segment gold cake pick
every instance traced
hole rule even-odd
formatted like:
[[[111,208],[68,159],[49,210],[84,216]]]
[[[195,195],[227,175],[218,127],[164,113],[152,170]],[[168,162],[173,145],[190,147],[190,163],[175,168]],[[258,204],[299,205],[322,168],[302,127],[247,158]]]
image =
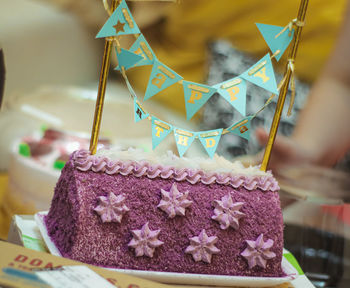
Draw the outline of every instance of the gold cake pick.
[[[293,40],[285,70],[285,72],[282,86],[280,90],[276,108],[272,124],[271,125],[268,141],[265,150],[261,166],[261,171],[266,171],[268,166],[271,155],[271,153],[276,136],[281,116],[291,77],[294,79],[294,64],[303,26],[304,26],[304,22],[308,4],[308,0],[301,0],[300,4],[297,18],[291,22],[295,27],[295,36]]]
[[[106,87],[110,64],[110,58],[111,50],[113,46],[113,41],[107,38],[105,41],[104,53],[102,62],[99,82],[97,99],[96,102],[93,124],[90,141],[90,147],[89,149],[92,155],[96,153],[99,135],[100,126],[101,124],[103,107]],[[119,0],[113,0],[111,7],[111,12],[113,12],[119,4]]]

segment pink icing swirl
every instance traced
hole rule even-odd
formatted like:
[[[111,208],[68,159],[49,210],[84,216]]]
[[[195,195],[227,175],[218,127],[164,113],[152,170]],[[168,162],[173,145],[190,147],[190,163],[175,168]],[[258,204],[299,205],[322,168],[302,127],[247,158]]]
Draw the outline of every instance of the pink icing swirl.
[[[194,202],[187,199],[188,197],[189,191],[181,192],[178,189],[175,183],[173,183],[170,189],[170,191],[168,191],[161,189],[161,194],[162,198],[160,202],[157,207],[162,210],[167,214],[169,218],[173,218],[177,215],[181,216],[185,216],[186,208],[190,206],[190,205]]]
[[[106,157],[91,155],[89,151],[83,150],[78,150],[72,154],[72,160],[76,168],[81,171],[103,172],[110,175],[116,174],[120,174],[125,176],[131,174],[137,177],[147,176],[148,178],[153,179],[159,177],[163,179],[173,179],[177,181],[187,181],[192,184],[200,182],[207,185],[215,183],[226,185],[230,185],[235,188],[243,187],[248,190],[260,189],[264,191],[278,191],[279,187],[277,182],[272,175],[260,176],[234,175],[227,173],[206,172],[199,170],[184,168],[178,168],[153,164],[153,165],[145,161],[139,161],[111,160]]]
[[[276,255],[274,252],[270,251],[274,243],[273,239],[269,239],[265,242],[263,239],[263,234],[260,234],[256,240],[245,240],[247,244],[247,248],[239,255],[241,255],[246,259],[248,263],[249,269],[251,269],[256,266],[259,266],[263,268],[266,268],[267,260],[274,258]]]
[[[202,261],[206,263],[211,263],[212,255],[214,254],[218,254],[220,251],[215,245],[218,240],[218,236],[208,236],[205,229],[203,229],[199,235],[194,237],[189,238],[190,242],[190,245],[186,248],[185,253],[191,254],[193,258],[194,261],[197,262]]]
[[[132,230],[131,232],[133,236],[132,240],[128,243],[128,246],[134,248],[135,250],[135,256],[137,257],[146,256],[152,258],[154,254],[156,248],[164,244],[165,243],[161,241],[157,238],[161,230],[151,230],[148,225],[148,222],[144,224],[140,230]]]

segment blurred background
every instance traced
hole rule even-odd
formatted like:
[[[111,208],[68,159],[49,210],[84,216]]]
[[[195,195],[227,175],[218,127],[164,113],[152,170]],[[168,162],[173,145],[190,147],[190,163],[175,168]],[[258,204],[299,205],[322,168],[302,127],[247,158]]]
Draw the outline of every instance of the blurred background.
[[[94,38],[108,17],[101,1],[95,0],[2,0],[0,6],[0,46],[6,71],[6,77],[0,115],[0,238],[6,239],[11,217],[15,214],[33,214],[36,210],[48,210],[54,186],[62,168],[70,153],[77,149],[88,148],[103,52],[104,40]],[[185,0],[178,1],[127,1],[136,22],[159,59],[189,81],[212,85],[239,75],[268,52],[268,48],[255,25],[256,22],[284,26],[297,15],[299,1],[252,0],[236,1]],[[337,170],[316,169],[312,170],[292,169],[280,175],[281,194],[286,226],[285,235],[286,247],[296,256],[305,272],[318,287],[350,287],[350,239],[349,176],[349,157],[344,157],[337,165]],[[309,3],[307,18],[297,58],[297,95],[292,117],[282,116],[279,133],[286,136],[291,135],[299,114],[307,100],[310,87],[319,76],[335,44],[344,18],[346,0],[329,1],[314,0]],[[110,69],[100,140],[100,146],[132,146],[151,151],[150,122],[145,121],[135,124],[133,118],[133,104],[126,88],[118,73]],[[174,85],[145,103],[145,108],[160,119],[190,130],[205,130],[227,127],[236,121],[237,114],[219,95],[214,95],[192,122],[185,121],[185,106],[182,87]],[[263,148],[252,132],[252,140],[248,142],[231,134],[222,137],[217,152],[229,159],[255,154]],[[127,72],[131,82],[140,97],[145,92],[151,67],[141,67]],[[256,112],[270,95],[261,89],[248,85],[247,114]],[[259,127],[270,128],[276,100],[252,124],[252,129]],[[279,63],[274,62],[276,77],[280,81],[287,58],[285,54]],[[158,151],[176,150],[173,140],[170,136],[159,146]],[[187,156],[206,155],[198,143],[189,149]],[[130,47],[133,37],[123,37],[122,46]],[[116,58],[112,55],[112,69],[117,65]],[[314,185],[322,178],[326,185]]]

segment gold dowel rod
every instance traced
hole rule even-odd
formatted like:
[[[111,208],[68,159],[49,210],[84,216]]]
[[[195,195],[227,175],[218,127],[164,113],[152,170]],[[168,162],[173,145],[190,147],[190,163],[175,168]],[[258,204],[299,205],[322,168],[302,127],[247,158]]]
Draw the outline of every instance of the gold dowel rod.
[[[108,76],[110,64],[110,53],[113,46],[113,41],[105,40],[105,44],[104,51],[102,66],[101,67],[99,83],[95,109],[94,117],[91,135],[90,142],[90,147],[89,149],[92,155],[96,153],[97,147],[102,116],[105,93]],[[113,0],[111,10],[114,11],[118,5],[118,0]]]
[[[285,81],[281,88],[273,120],[271,127],[267,144],[265,150],[261,166],[261,171],[266,171],[270,160],[271,153],[276,136],[284,104],[287,93],[292,72],[289,65],[289,61],[292,61],[294,64],[299,43],[303,25],[296,25],[295,31],[295,35],[291,49],[289,55],[288,61],[286,65],[285,72]],[[306,13],[308,4],[308,0],[301,0],[298,13],[297,19],[297,23],[304,23]]]

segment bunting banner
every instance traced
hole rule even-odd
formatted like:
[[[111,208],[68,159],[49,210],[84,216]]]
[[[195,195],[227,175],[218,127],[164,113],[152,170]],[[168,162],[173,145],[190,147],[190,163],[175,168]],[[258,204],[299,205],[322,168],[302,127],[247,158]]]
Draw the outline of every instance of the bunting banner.
[[[118,61],[118,66],[114,69],[116,70],[120,70],[120,67],[124,67],[125,70],[127,70],[134,65],[139,62],[143,59],[143,57],[127,50],[122,48],[119,50],[121,50],[119,54],[118,51],[118,49],[116,47],[116,53]]]
[[[172,132],[173,128],[173,126],[165,122],[160,120],[157,118],[153,116],[152,117],[151,121],[152,123],[152,149],[155,149],[165,138],[168,134]]]
[[[248,116],[242,120],[232,125],[228,128],[227,129],[229,132],[239,136],[248,140],[250,139],[250,135],[251,121],[253,118],[253,116]]]
[[[183,79],[183,78],[174,71],[162,63],[155,59],[150,77],[146,90],[144,100],[146,100],[150,98],[158,93],[163,90]]]
[[[180,158],[181,158],[188,149],[194,140],[196,136],[196,134],[197,133],[186,130],[177,128],[174,128],[174,134],[177,147]]]
[[[184,80],[183,83],[184,94],[187,120],[190,120],[196,113],[210,98],[216,91],[216,88],[213,88],[213,87]]]
[[[217,89],[217,92],[237,110],[241,115],[246,116],[246,84],[245,80],[239,77],[236,77],[215,85],[213,87]]]
[[[240,75],[240,76],[248,81],[269,91],[274,94],[278,94],[277,84],[276,83],[275,76],[269,53],[266,55],[250,68],[246,71]]]
[[[256,22],[257,27],[262,35],[265,41],[269,47],[272,53],[275,54],[277,50],[281,51],[275,56],[275,58],[278,62],[282,56],[292,40],[294,36],[294,29],[291,30],[287,29],[282,33],[281,34],[282,30],[286,27],[283,27],[272,25],[257,23]]]
[[[210,158],[214,158],[213,157],[215,153],[223,131],[223,129],[215,129],[217,130],[212,130],[208,131],[198,132],[197,135],[204,148],[208,154]]]
[[[134,119],[136,123],[148,117],[149,115],[143,108],[135,96],[134,101]]]
[[[184,155],[195,139],[198,138],[209,156],[213,158],[222,135],[226,133],[231,133],[249,140],[252,119],[266,107],[268,103],[252,116],[246,116],[246,103],[247,81],[252,83],[275,94],[278,92],[274,71],[269,53],[239,76],[211,86],[183,80],[183,77],[159,61],[148,43],[136,24],[125,1],[123,0],[111,15],[95,38],[114,37],[107,39],[117,43],[116,53],[118,60],[118,65],[115,69],[121,71],[131,96],[134,100],[134,121],[138,122],[145,119],[152,120],[152,148],[154,149],[173,131],[180,158]],[[146,65],[153,65],[144,97],[145,101],[163,90],[179,82],[183,85],[187,119],[189,121],[216,91],[245,118],[227,128],[195,132],[176,127],[151,115],[143,108],[124,71],[131,68]],[[303,23],[298,23],[293,20],[285,27],[256,23],[258,28],[277,61],[281,58],[294,36],[294,30],[292,25],[303,25]],[[118,35],[138,34],[137,38],[128,50],[120,47]]]
[[[139,34],[141,33],[135,21],[134,20],[126,3],[125,0],[122,0],[116,9],[112,14],[98,33],[96,38],[100,38],[116,36],[132,34]]]

